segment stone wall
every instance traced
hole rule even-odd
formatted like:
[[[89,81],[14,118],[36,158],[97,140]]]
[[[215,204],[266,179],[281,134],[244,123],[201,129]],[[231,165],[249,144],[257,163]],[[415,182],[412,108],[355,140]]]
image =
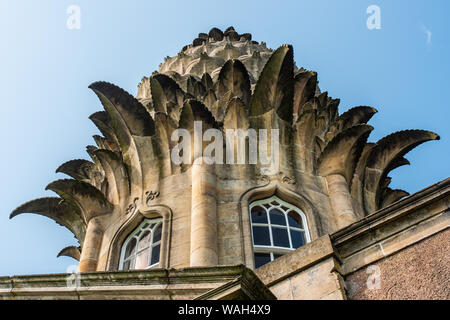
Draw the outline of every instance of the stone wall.
[[[148,300],[187,300],[199,298],[206,294],[205,299],[215,299],[226,298],[227,296],[244,299],[271,300],[276,298],[255,275],[252,271],[241,265],[224,267],[199,267],[174,270],[160,269],[110,272],[97,272],[93,273],[34,275],[6,277],[0,277],[0,300],[21,300],[25,299],[42,300],[91,300],[95,299]]]
[[[380,278],[379,289],[369,289],[366,284],[368,277],[374,275],[374,270],[368,270],[369,266],[359,270],[346,278],[347,295],[349,299],[359,300],[414,299],[441,299],[446,300],[450,299],[450,228],[426,239],[377,262],[373,265],[379,267],[379,274]]]
[[[270,179],[263,177],[245,180],[241,179],[242,176],[254,176],[243,166],[232,166],[227,169],[217,165],[215,173],[217,177],[216,208],[216,226],[218,265],[234,265],[243,264],[253,269],[253,255],[248,208],[251,202],[260,198],[275,195],[297,206],[306,213],[311,239],[313,240],[336,229],[331,211],[324,180],[303,174],[299,172],[295,172],[295,182],[286,182],[287,176],[282,174]],[[192,167],[186,170],[165,178],[148,186],[148,190],[158,191],[159,195],[154,199],[141,205],[132,213],[119,218],[109,225],[105,231],[102,243],[97,271],[117,271],[121,246],[127,235],[119,234],[121,230],[127,230],[128,235],[132,230],[131,226],[138,226],[137,217],[156,206],[163,206],[171,209],[171,221],[168,249],[169,262],[161,267],[181,268],[190,267],[192,201],[197,197],[192,195]],[[242,201],[243,196],[249,194],[246,204]],[[306,207],[310,203],[318,203],[318,205]],[[305,199],[300,203],[297,198]],[[286,172],[286,168],[280,168]]]
[[[257,269],[255,274],[265,283],[278,299],[283,300],[315,300],[319,299],[334,300],[341,300],[345,299],[344,282],[340,272],[340,267],[339,262],[336,258],[334,249],[330,240],[329,236],[324,236],[312,242]]]
[[[343,290],[343,279],[337,271],[337,266],[336,262],[333,258],[329,258],[298,273],[274,285],[269,287],[270,289],[279,300],[341,300],[345,299],[345,294]]]

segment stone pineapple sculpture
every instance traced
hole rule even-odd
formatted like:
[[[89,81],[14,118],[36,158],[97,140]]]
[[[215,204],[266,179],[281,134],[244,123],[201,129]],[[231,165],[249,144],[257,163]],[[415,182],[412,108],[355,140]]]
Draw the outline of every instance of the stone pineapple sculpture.
[[[92,160],[72,160],[61,165],[56,171],[64,173],[72,178],[51,182],[46,189],[54,191],[58,196],[42,198],[25,203],[12,212],[11,218],[22,213],[37,213],[48,217],[72,231],[80,245],[64,248],[59,254],[79,258],[85,255],[87,264],[93,264],[89,270],[108,269],[97,265],[91,246],[85,243],[90,234],[114,232],[144,203],[155,199],[163,205],[179,201],[165,191],[180,181],[190,179],[190,165],[176,165],[171,162],[170,151],[176,143],[171,140],[171,132],[180,127],[192,132],[194,120],[202,121],[204,128],[231,129],[280,129],[280,172],[271,176],[263,176],[258,165],[216,165],[217,185],[217,211],[220,216],[221,207],[239,202],[240,193],[269,181],[277,180],[295,193],[300,194],[314,207],[317,214],[316,228],[319,235],[333,232],[395,202],[408,194],[404,191],[389,189],[389,172],[398,167],[410,163],[404,157],[406,153],[423,142],[440,139],[435,133],[421,130],[407,130],[394,133],[376,142],[367,142],[372,127],[367,123],[377,111],[369,106],[354,107],[342,114],[338,112],[339,100],[320,92],[316,72],[295,67],[291,45],[283,45],[274,51],[266,47],[265,43],[252,41],[251,34],[239,34],[231,27],[224,32],[214,27],[208,34],[202,33],[175,57],[167,57],[156,72],[140,81],[136,98],[117,86],[106,82],[96,82],[89,86],[101,101],[104,109],[89,116],[102,134],[94,136],[96,146],[87,146],[87,152]],[[93,219],[100,219],[101,229],[90,224]],[[174,210],[174,220],[178,213]]]

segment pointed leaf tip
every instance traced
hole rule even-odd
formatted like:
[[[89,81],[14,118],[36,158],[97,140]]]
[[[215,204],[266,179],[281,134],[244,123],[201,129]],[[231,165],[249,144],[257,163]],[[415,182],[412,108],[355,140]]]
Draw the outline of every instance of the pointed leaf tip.
[[[264,67],[256,84],[255,90],[251,98],[249,112],[250,116],[258,116],[263,114],[272,109],[276,110],[279,117],[285,121],[292,122],[293,116],[294,79],[293,68],[294,68],[293,57],[293,50],[291,45],[282,45],[273,53]]]

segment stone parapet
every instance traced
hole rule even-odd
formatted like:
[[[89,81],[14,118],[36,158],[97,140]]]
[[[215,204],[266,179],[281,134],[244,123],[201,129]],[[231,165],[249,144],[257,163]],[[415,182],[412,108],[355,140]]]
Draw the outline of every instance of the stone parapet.
[[[332,242],[342,262],[342,273],[346,275],[397,252],[446,229],[450,227],[450,178],[445,180],[420,191],[366,217],[331,235]]]
[[[193,299],[207,292],[220,287],[225,284],[238,280],[242,283],[258,283],[259,288],[265,287],[250,270],[241,265],[236,266],[203,267],[180,269],[160,269],[129,271],[82,273],[83,274],[59,274],[0,277],[0,299],[12,300],[17,299],[68,299],[73,300],[96,299],[163,299],[167,300],[178,299]],[[273,297],[267,292],[268,298]],[[262,297],[262,293],[257,297]]]
[[[304,300],[327,299],[336,299],[340,300],[345,299],[344,284],[343,279],[340,274],[340,265],[331,242],[329,236],[324,236],[301,247],[289,254],[283,256],[259,268],[255,272],[267,286],[268,286],[278,299],[287,300]]]

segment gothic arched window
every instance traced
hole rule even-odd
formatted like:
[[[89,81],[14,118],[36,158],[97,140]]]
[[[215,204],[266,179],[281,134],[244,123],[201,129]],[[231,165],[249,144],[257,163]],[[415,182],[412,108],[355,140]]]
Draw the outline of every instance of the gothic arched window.
[[[161,246],[162,224],[162,219],[145,219],[126,239],[122,247],[120,262],[120,270],[144,269],[159,265]]]
[[[302,246],[310,241],[306,218],[304,214],[300,209],[274,196],[270,198],[253,202],[250,206],[255,268],[257,268],[273,260]]]

